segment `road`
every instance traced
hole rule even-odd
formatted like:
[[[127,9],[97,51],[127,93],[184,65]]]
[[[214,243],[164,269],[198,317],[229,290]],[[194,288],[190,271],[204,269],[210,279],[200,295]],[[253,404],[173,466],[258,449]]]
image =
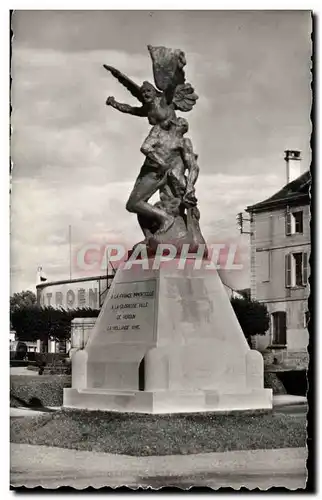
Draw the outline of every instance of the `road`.
[[[80,489],[90,486],[97,488],[105,486],[116,487],[126,485],[133,488],[143,487],[156,489],[166,486],[174,486],[185,489],[194,486],[205,486],[213,488],[230,487],[237,489],[243,486],[249,489],[257,488],[266,489],[276,485],[291,489],[305,488],[307,451],[303,448],[268,450],[256,450],[192,455],[145,457],[134,457],[93,452],[17,444],[11,444],[11,486],[21,486],[34,487],[40,484],[48,488],[56,488],[63,485]]]
[[[17,375],[39,377],[38,372],[39,371],[29,370],[26,368],[28,367],[10,367],[10,375]]]

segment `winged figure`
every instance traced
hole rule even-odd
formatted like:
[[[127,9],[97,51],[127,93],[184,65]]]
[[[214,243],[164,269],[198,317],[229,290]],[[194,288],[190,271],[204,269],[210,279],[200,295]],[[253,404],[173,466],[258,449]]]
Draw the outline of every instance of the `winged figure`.
[[[152,61],[154,78],[156,87],[150,83],[146,81],[140,86],[118,70],[113,67],[105,64],[104,68],[112,74],[142,105],[138,107],[134,107],[127,104],[119,103],[111,95],[105,103],[121,112],[143,117],[147,117],[150,125],[162,125],[163,128],[168,128],[171,122],[176,119],[176,110],[187,112],[191,110],[195,104],[198,97],[190,83],[186,83],[185,78],[184,67],[186,64],[185,54],[179,49],[174,50],[163,47],[154,47],[148,44],[148,48]]]

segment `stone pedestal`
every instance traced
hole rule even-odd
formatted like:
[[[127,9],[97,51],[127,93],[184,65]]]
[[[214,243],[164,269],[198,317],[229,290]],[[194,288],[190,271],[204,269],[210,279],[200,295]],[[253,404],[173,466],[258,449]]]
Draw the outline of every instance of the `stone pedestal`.
[[[158,413],[268,409],[272,407],[272,390],[263,388],[263,359],[260,353],[249,348],[223,285],[216,271],[207,269],[207,261],[203,261],[200,269],[194,268],[195,260],[186,261],[185,269],[179,269],[178,260],[169,261],[162,268],[153,270],[154,259],[150,259],[126,269],[126,263],[119,268],[91,334],[84,350],[76,352],[72,358],[72,389],[64,389],[64,406],[68,407],[133,412]]]

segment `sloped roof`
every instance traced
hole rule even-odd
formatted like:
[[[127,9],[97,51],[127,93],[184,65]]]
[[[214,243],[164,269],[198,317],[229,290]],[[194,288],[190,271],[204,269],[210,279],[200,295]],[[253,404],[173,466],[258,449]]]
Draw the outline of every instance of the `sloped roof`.
[[[267,209],[272,209],[288,205],[289,204],[293,204],[309,202],[309,191],[311,183],[311,175],[309,170],[291,182],[287,184],[280,190],[272,196],[267,199],[263,201],[247,207],[246,211],[263,211]]]

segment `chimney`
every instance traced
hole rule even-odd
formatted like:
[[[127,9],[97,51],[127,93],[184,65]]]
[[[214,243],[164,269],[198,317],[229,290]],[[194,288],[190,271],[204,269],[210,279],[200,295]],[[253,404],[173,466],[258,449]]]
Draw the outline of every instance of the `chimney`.
[[[286,171],[286,181],[287,185],[290,181],[291,182],[297,178],[301,175],[301,152],[297,150],[287,150],[285,151]]]

